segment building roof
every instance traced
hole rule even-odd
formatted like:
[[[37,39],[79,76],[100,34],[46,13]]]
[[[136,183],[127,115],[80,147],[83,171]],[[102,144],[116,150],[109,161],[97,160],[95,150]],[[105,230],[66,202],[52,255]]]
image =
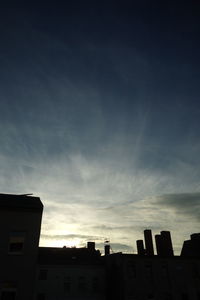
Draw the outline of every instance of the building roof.
[[[22,211],[20,210],[42,211],[43,209],[43,205],[39,197],[30,196],[29,194],[15,195],[17,194],[6,194],[0,193],[0,210],[7,210],[11,211],[13,210]]]
[[[181,253],[181,257],[189,257],[200,258],[200,238],[198,239],[193,239],[184,241]]]
[[[193,256],[189,257],[176,255],[172,256],[167,256],[169,257],[156,255],[150,256],[146,255],[130,254],[119,252],[117,253],[113,253],[104,257],[108,262],[112,263],[112,261],[125,261],[125,262],[130,260],[131,261],[138,261],[149,262],[162,261],[160,262],[169,261],[167,262],[172,261],[170,262],[177,261],[182,261],[195,259],[197,257]]]
[[[38,260],[39,264],[57,265],[61,264],[65,265],[66,264],[99,264],[101,261],[101,256],[99,250],[93,250],[86,248],[71,248],[65,247],[61,248],[51,247],[39,247],[39,253]]]

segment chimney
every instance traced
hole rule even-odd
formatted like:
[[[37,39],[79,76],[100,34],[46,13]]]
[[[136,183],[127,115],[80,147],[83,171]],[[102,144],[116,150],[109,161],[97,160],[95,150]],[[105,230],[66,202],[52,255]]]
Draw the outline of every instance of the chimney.
[[[104,246],[104,248],[105,256],[110,254],[110,244],[106,243]]]
[[[190,235],[192,241],[193,240],[199,240],[200,242],[200,233],[194,233]]]
[[[170,231],[161,231],[162,242],[163,252],[164,256],[169,257],[169,256],[173,256],[173,254],[174,256],[172,243]]]
[[[157,255],[159,256],[163,256],[163,247],[162,238],[160,234],[156,234],[158,235],[155,235],[155,239],[156,245]]]
[[[93,251],[95,251],[95,242],[87,242],[87,246],[88,250]]]
[[[138,256],[139,255],[144,256],[145,254],[145,252],[143,240],[138,240],[136,241],[137,247]]]
[[[150,229],[146,229],[145,231],[144,229],[145,246],[146,250],[146,255],[151,256],[155,255],[154,254],[153,243],[152,238],[152,234]]]

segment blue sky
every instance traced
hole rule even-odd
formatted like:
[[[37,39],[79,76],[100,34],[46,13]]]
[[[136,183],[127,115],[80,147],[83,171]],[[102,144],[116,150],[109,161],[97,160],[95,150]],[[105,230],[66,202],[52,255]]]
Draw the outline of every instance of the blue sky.
[[[200,123],[199,52],[199,6],[188,2],[181,6],[176,3],[159,4],[157,0],[150,4],[146,1],[117,4],[111,1],[99,4],[77,1],[72,4],[56,4],[52,2],[47,6],[33,2],[10,7],[4,6],[1,11],[0,86],[0,163],[1,167],[0,186],[2,193],[32,193],[41,198],[45,206],[42,228],[41,245],[82,245],[89,240],[94,240],[100,248],[105,239],[110,239],[115,251],[136,251],[135,240],[142,237],[142,231],[146,228],[152,228],[154,233],[164,230],[171,230],[176,252],[180,251],[183,240],[188,238],[190,233],[199,231],[200,193],[200,160],[199,156],[200,150],[199,127]]]

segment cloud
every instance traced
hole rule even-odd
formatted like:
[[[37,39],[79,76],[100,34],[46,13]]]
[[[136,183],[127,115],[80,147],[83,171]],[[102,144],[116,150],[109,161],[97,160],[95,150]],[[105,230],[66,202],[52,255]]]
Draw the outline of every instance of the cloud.
[[[88,241],[93,240],[98,240],[96,241],[103,240],[104,240],[104,238],[99,236],[86,235],[82,234],[65,234],[67,235],[62,234],[58,235],[43,234],[42,233],[41,238],[55,240],[61,240],[76,239],[80,239]]]
[[[157,196],[152,202],[154,205],[158,205],[160,208],[163,207],[167,207],[175,210],[176,214],[181,215],[183,214],[191,217],[195,217],[199,222],[200,220],[200,192],[195,192],[197,193],[190,193],[170,194],[166,194],[161,196]]]
[[[95,236],[79,234],[56,235],[54,235],[42,234],[41,237],[42,239],[46,240],[57,241],[65,243],[65,242],[70,240],[71,241],[71,245],[73,245],[73,241],[80,240],[79,246],[86,246],[87,242],[90,241],[95,241],[96,249],[100,249],[103,253],[104,251],[104,246],[105,238],[100,236]],[[132,252],[134,248],[129,245],[121,243],[115,243],[111,242],[111,252],[117,252],[121,251],[126,252]]]
[[[111,241],[110,245],[111,247],[110,252],[113,253],[120,252],[129,253],[133,253],[133,247],[129,246],[131,245],[120,243],[112,243]],[[104,252],[104,244],[101,243],[97,243],[96,245],[96,249],[97,248],[101,249],[102,253]]]

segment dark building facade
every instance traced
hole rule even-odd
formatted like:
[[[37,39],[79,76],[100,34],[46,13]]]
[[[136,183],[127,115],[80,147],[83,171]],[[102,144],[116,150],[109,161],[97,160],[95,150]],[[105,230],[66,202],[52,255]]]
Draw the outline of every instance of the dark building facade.
[[[103,257],[95,247],[95,242],[88,242],[87,247],[81,248],[69,248],[39,247],[39,241],[43,206],[39,198],[28,195],[16,195],[0,194],[0,234],[1,238],[0,249],[0,300],[66,300],[106,300],[110,299],[119,300],[146,300],[150,299],[165,300],[200,300],[200,233],[192,234],[190,240],[184,242],[180,257],[174,255],[170,232],[166,230],[155,236],[157,255],[154,254],[152,234],[150,228],[144,231],[145,248],[143,240],[137,240],[138,254],[110,253],[110,245],[106,241],[105,248],[105,253]]]
[[[32,197],[25,195],[16,195],[0,194],[0,234],[1,238],[0,247],[0,300],[20,300],[35,299],[36,285],[36,269],[38,257],[38,250],[41,224],[43,205],[38,197]]]
[[[37,299],[45,299],[52,300],[56,299],[81,300],[83,299],[88,300],[105,300],[105,269],[104,262],[99,251],[94,248],[95,244],[92,248],[89,242],[87,248],[59,248],[45,247],[39,248],[38,269],[37,294]]]
[[[183,248],[182,246],[181,256],[188,257],[195,257],[200,259],[200,233],[195,233],[190,236],[192,238],[189,240],[184,241]]]
[[[107,282],[110,282],[107,286],[107,299],[124,300],[180,300],[200,300],[200,261],[194,258],[188,258],[177,256],[170,257],[148,256],[149,255],[143,256],[131,254],[116,253],[105,257],[106,262],[107,276]]]

